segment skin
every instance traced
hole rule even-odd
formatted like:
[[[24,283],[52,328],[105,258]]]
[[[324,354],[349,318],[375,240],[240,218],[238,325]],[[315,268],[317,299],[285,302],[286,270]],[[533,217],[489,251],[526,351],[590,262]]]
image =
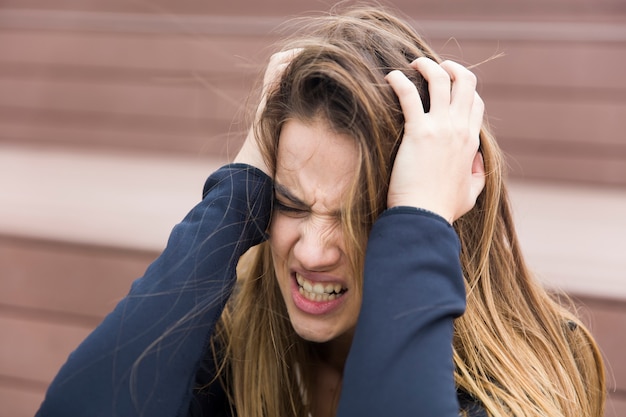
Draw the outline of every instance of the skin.
[[[287,309],[291,323],[297,333],[306,340],[319,343],[332,342],[339,350],[342,344],[349,346],[360,308],[360,295],[356,288],[356,279],[351,273],[341,226],[341,213],[344,200],[356,169],[358,154],[355,141],[347,136],[337,134],[329,129],[324,121],[318,120],[311,124],[305,124],[297,120],[290,120],[284,126],[280,136],[275,183],[276,208],[270,228],[270,242],[276,275]],[[297,275],[311,284],[341,286],[341,295],[330,301],[313,301],[305,299],[298,291]]]
[[[409,64],[429,82],[430,112],[425,112],[415,85],[399,71],[391,71],[385,78],[398,96],[405,118],[405,133],[394,164],[388,195],[388,207],[403,205],[428,209],[453,222],[472,208],[485,183],[482,155],[478,152],[480,127],[483,121],[484,103],[476,91],[476,76],[461,65],[452,61],[445,61],[440,64],[422,56]],[[265,163],[251,128],[235,161],[253,165],[267,174],[272,175]],[[279,78],[281,73],[299,50],[289,50],[274,54],[270,59],[264,79],[264,92],[268,91]],[[259,105],[258,115],[264,104],[264,98]]]
[[[398,96],[405,118],[405,133],[393,167],[388,196],[388,207],[409,206],[427,209],[440,215],[451,223],[470,210],[474,205],[485,184],[485,175],[482,155],[478,152],[480,128],[483,120],[484,104],[476,92],[476,76],[464,67],[451,61],[445,61],[440,64],[422,56],[410,65],[422,74],[429,83],[431,106],[428,114],[424,110],[417,89],[400,71],[393,71],[385,77]]]
[[[292,119],[283,128],[280,139],[276,182],[279,186],[278,201],[296,205],[296,211],[276,211],[270,232],[277,277],[293,328],[306,340],[318,342],[321,360],[316,385],[313,389],[315,415],[332,415],[332,404],[337,397],[343,368],[351,342],[361,303],[360,297],[352,289],[356,279],[348,274],[345,246],[337,219],[349,169],[356,157],[356,150],[350,144],[350,137],[333,134],[322,121],[307,125]],[[451,223],[472,209],[485,183],[483,159],[479,151],[479,134],[483,119],[484,105],[476,90],[476,77],[464,67],[451,61],[438,63],[423,57],[411,63],[411,67],[422,74],[428,82],[431,105],[429,112],[425,112],[415,85],[400,71],[391,71],[385,78],[398,97],[405,117],[405,133],[393,167],[387,199],[388,208],[399,206],[417,207],[432,211]],[[347,291],[343,294],[344,302],[335,309],[324,314],[311,314],[298,308],[293,291],[296,271],[313,280],[328,280],[340,283]],[[253,165],[270,175],[251,131],[235,161]],[[269,89],[297,51],[285,51],[271,57],[265,77],[265,90]]]
[[[312,408],[314,415],[319,417],[332,416],[339,397],[343,368],[352,340],[361,304],[361,295],[357,288],[357,279],[352,273],[346,252],[346,245],[341,226],[341,214],[344,201],[356,169],[358,154],[355,141],[350,137],[333,132],[322,119],[307,124],[297,120],[290,120],[284,126],[280,136],[277,167],[275,177],[275,209],[269,232],[275,273],[288,313],[291,324],[298,335],[314,344],[319,360],[315,367],[315,382],[311,388],[313,401]],[[329,302],[304,300],[298,289],[296,274],[313,284],[341,286],[343,292],[341,296]],[[316,309],[308,310],[316,304],[323,306],[322,314]],[[300,307],[301,302],[306,304],[304,309]],[[333,308],[326,309],[327,304]]]

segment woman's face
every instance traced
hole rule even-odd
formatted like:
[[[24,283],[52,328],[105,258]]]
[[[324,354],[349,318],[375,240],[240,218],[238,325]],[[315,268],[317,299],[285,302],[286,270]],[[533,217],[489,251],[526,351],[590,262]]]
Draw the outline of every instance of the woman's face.
[[[348,188],[354,179],[357,163],[357,150],[355,141],[348,136],[335,133],[322,121],[306,124],[292,119],[283,126],[280,136],[276,169],[274,215],[270,229],[270,242],[277,280],[293,327],[302,338],[316,342],[327,342],[342,336],[351,337],[359,313],[361,298],[348,259],[341,224],[341,217]]]

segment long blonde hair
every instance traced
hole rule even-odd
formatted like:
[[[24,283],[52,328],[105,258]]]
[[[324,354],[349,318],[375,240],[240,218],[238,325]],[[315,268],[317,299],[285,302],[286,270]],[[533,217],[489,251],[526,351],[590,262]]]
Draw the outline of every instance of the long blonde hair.
[[[595,342],[580,321],[536,283],[527,269],[518,244],[503,180],[503,157],[492,135],[484,127],[481,132],[481,147],[487,172],[485,188],[473,209],[454,224],[462,245],[461,259],[467,288],[467,312],[455,322],[454,347],[455,377],[458,388],[477,401],[493,416],[603,416],[605,395],[603,364]],[[442,61],[407,23],[380,8],[352,8],[344,12],[297,22],[301,29],[282,49],[302,48],[286,70],[279,84],[268,96],[266,107],[254,129],[271,170],[275,168],[279,131],[288,119],[307,121],[322,119],[336,132],[349,134],[358,143],[360,162],[350,196],[348,216],[343,220],[344,234],[350,240],[352,268],[356,276],[362,276],[363,254],[370,226],[385,208],[387,187],[395,154],[403,133],[403,118],[397,98],[383,77],[392,69],[402,70],[417,86],[427,108],[429,104],[426,83],[408,64],[420,55]],[[238,288],[223,314],[212,342],[214,356],[220,365],[218,375],[238,415],[251,417],[295,415],[306,416],[310,411],[310,401],[304,389],[312,380],[311,364],[314,358],[312,347],[293,332],[274,274],[269,245],[263,244],[249,252],[241,268]]]

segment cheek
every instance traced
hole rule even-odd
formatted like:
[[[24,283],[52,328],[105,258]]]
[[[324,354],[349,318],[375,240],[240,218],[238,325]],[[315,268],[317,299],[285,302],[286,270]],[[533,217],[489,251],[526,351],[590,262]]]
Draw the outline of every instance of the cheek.
[[[279,265],[282,265],[289,260],[289,255],[297,241],[297,220],[276,213],[273,218],[269,230],[269,243],[271,248],[273,260],[276,267],[280,269]]]

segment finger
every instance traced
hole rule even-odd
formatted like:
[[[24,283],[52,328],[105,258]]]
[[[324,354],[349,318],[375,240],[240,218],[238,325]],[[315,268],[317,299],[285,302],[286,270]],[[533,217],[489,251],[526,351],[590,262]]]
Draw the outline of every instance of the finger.
[[[418,121],[424,114],[424,109],[419,94],[415,85],[399,70],[392,71],[385,77],[387,81],[391,86],[398,98],[403,112],[406,124],[410,124]]]
[[[266,70],[264,77],[264,84],[267,85],[277,81],[280,76],[286,67],[293,59],[296,55],[302,51],[302,48],[296,48],[274,53],[270,58]]]
[[[461,117],[464,115],[469,115],[475,98],[474,95],[476,88],[477,80],[475,75],[463,66],[455,62],[447,60],[439,64],[449,75],[452,83],[450,105],[452,111]]]
[[[288,50],[282,51],[275,53],[270,57],[270,61],[268,66],[277,65],[290,62],[295,56],[303,50],[302,48],[294,48]]]
[[[420,57],[411,63],[411,66],[417,70],[425,78],[429,85],[430,107],[429,113],[447,111],[450,105],[450,96],[451,92],[450,87],[451,85],[450,76],[437,62],[425,57]]]

